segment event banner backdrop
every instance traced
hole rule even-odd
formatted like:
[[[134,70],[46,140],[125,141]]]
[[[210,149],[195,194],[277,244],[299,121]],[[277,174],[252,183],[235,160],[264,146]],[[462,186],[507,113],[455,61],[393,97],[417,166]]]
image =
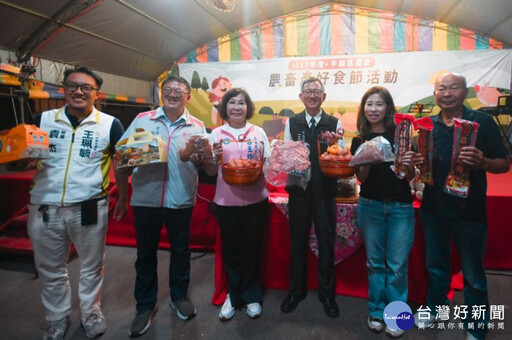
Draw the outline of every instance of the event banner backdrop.
[[[487,50],[483,51],[460,51],[412,52],[288,58],[220,63],[188,63],[179,65],[179,74],[190,82],[192,87],[191,101],[187,107],[190,112],[205,122],[206,126],[212,128],[222,124],[216,108],[226,90],[232,87],[244,87],[256,105],[256,113],[252,122],[263,127],[270,137],[277,138],[281,136],[286,118],[302,110],[303,106],[298,97],[301,82],[305,77],[314,76],[320,78],[324,85],[327,96],[323,106],[325,111],[339,118],[347,132],[355,132],[357,110],[360,98],[367,89],[373,86],[384,86],[390,91],[400,112],[414,112],[418,115],[418,110],[413,110],[415,103],[434,104],[433,91],[434,82],[437,76],[445,72],[456,72],[466,76],[470,90],[466,105],[476,109],[485,106],[496,106],[498,96],[510,93],[512,64],[512,50]]]

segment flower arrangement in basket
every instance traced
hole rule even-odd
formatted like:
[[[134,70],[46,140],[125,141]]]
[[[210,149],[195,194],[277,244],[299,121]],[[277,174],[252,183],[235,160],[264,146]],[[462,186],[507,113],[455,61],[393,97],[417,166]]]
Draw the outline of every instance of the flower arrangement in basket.
[[[245,147],[240,147],[240,150],[252,150],[252,152],[247,151],[245,157],[239,155],[230,159],[226,163],[224,152],[221,158],[222,175],[225,182],[230,185],[237,186],[243,186],[256,183],[262,175],[263,159],[263,142],[256,143],[251,140],[243,140],[234,141],[224,140],[223,143],[232,142],[253,144],[253,148]]]
[[[325,133],[321,133],[318,137],[318,151],[320,168],[324,175],[335,178],[344,178],[353,176],[355,173],[355,168],[348,165],[348,164],[352,158],[350,151],[338,145],[337,142],[326,137]],[[343,131],[339,132],[343,137]]]

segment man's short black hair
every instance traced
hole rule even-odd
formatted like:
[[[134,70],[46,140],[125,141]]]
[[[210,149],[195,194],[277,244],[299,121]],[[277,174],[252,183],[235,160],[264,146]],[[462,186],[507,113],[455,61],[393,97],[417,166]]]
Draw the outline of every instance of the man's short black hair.
[[[191,90],[191,87],[189,83],[185,78],[178,76],[169,76],[163,80],[161,86],[162,90],[164,87],[166,83],[173,81],[183,84],[186,87],[188,92],[192,91]]]
[[[67,68],[64,73],[63,83],[64,82],[65,83],[70,74],[75,73],[83,73],[88,75],[95,79],[96,84],[98,91],[101,87],[103,82],[103,80],[98,74],[93,71],[89,67],[77,65],[73,68]]]

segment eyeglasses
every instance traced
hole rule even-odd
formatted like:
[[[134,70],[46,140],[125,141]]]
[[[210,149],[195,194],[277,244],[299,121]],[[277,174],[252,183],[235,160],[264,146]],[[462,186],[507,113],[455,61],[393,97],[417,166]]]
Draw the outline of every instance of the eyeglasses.
[[[163,88],[162,91],[162,93],[168,95],[166,94],[170,94],[172,95],[173,93],[177,95],[178,96],[180,96],[184,94],[188,94],[190,92],[179,90],[181,89],[171,88]]]
[[[98,90],[98,88],[96,88],[89,84],[85,84],[67,83],[63,83],[64,88],[69,92],[74,92],[78,90],[79,87],[83,93],[87,94],[93,91],[94,90]]]
[[[321,90],[317,89],[313,90],[307,89],[308,90],[304,90],[303,93],[304,95],[309,96],[313,95],[315,96],[319,96],[324,92]]]

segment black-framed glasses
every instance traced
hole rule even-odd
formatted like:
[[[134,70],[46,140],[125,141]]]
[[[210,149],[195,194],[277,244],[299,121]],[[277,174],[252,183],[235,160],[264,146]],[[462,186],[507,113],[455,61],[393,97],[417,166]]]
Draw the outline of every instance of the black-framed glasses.
[[[187,91],[182,91],[181,89],[173,88],[167,88],[167,87],[162,89],[162,93],[167,95],[168,94],[172,95],[173,93],[177,95],[178,96],[180,96],[184,94],[189,94],[189,92]]]
[[[323,92],[322,90],[318,89],[313,90],[307,89],[308,90],[304,90],[303,93],[304,94],[307,96],[315,95],[316,96],[320,96]]]
[[[91,92],[94,90],[98,90],[98,88],[96,88],[89,84],[85,84],[67,83],[63,83],[64,88],[69,92],[75,92],[79,87],[81,91],[86,94]]]

